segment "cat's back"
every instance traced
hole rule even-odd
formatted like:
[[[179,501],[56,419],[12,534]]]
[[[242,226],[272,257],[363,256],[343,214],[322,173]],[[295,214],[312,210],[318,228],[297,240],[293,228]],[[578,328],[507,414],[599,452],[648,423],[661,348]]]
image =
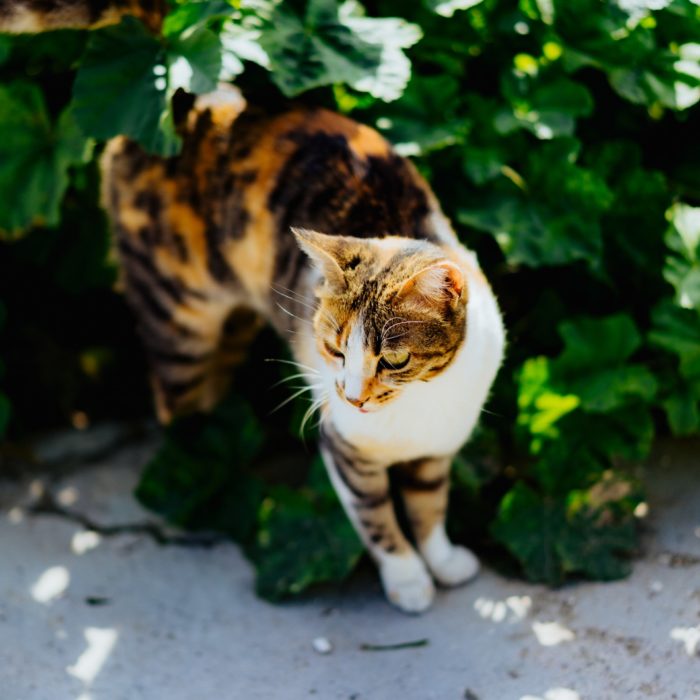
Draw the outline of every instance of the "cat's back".
[[[278,281],[292,289],[302,258],[289,229],[295,226],[360,237],[396,234],[419,238],[435,239],[431,216],[435,208],[430,190],[410,162],[395,153],[388,142],[373,129],[326,109],[295,107],[273,114],[247,104],[235,88],[228,86],[198,99],[181,125],[182,153],[169,159],[150,154],[125,137],[110,141],[103,160],[103,199],[116,228],[122,253],[134,247],[157,257],[198,286],[219,287],[237,285],[264,311],[272,284]]]

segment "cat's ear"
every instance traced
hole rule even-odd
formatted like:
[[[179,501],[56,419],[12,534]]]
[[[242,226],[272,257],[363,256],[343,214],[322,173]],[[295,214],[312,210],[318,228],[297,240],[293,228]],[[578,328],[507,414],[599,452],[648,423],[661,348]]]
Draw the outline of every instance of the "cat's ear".
[[[448,308],[455,309],[462,297],[465,285],[464,275],[457,265],[449,261],[443,260],[429,265],[413,275],[401,285],[397,295],[397,300],[421,310],[427,311],[434,310],[443,311]]]
[[[345,290],[347,286],[347,281],[338,261],[338,257],[342,252],[343,241],[337,236],[328,235],[305,229],[291,227],[291,230],[295,237],[299,246],[312,260],[322,274],[326,282],[328,289],[336,292]]]

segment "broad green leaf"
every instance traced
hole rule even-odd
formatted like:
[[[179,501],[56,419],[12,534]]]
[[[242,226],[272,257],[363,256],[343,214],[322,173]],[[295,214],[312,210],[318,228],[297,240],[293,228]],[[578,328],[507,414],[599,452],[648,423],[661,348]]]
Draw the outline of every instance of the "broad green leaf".
[[[471,181],[478,185],[481,185],[499,176],[505,164],[503,156],[499,149],[492,147],[486,147],[468,146],[465,150],[465,155],[463,163],[464,171]]]
[[[197,416],[179,420],[168,433],[165,444],[146,468],[135,493],[143,504],[159,513],[175,524],[192,528],[205,528],[223,531],[234,539],[245,542],[252,534],[262,496],[262,484],[247,471],[250,463],[261,447],[263,436],[260,426],[246,403],[239,397],[231,396],[220,406],[212,417],[206,418]]]
[[[521,564],[528,579],[556,585],[563,581],[564,571],[556,549],[557,539],[566,528],[564,502],[555,498],[544,498],[522,482],[518,482],[506,495],[501,502],[496,520],[492,525],[491,531],[496,540],[505,545],[511,553]]]
[[[632,319],[623,315],[617,315],[600,319],[584,318],[562,323],[558,329],[565,345],[564,351],[556,360],[557,371],[565,374],[622,365],[641,346],[641,338]]]
[[[682,375],[688,379],[700,378],[700,317],[692,310],[681,308],[668,302],[662,302],[654,310],[652,315],[653,327],[649,334],[649,342],[658,346],[678,356],[680,360],[680,368]]]
[[[463,223],[492,233],[510,263],[537,267],[548,265],[562,265],[577,260],[585,260],[596,272],[600,263],[602,246],[600,218],[613,202],[613,195],[599,175],[592,170],[575,164],[580,144],[572,139],[561,138],[548,142],[529,154],[524,169],[519,173],[501,168],[501,174],[507,173],[515,186],[498,185],[498,189],[472,198],[473,206],[462,206],[458,211],[458,218]],[[478,134],[478,127],[474,125],[472,131]]]
[[[321,461],[317,459],[312,468],[310,483],[314,485],[313,490],[294,491],[279,486],[266,498],[261,507],[257,540],[253,555],[257,568],[256,588],[259,594],[268,599],[277,600],[287,595],[300,593],[312,584],[323,582],[336,582],[345,578],[355,566],[363,551],[363,547],[325,475]]]
[[[695,308],[700,314],[700,209],[681,203],[675,203],[667,213],[671,225],[665,237],[666,244],[674,253],[667,258],[664,270],[664,276],[674,287],[676,291],[676,302],[683,308]]]
[[[95,31],[91,36],[74,84],[73,102],[76,119],[85,132],[92,137],[103,140],[119,135],[126,135],[138,141],[146,150],[163,155],[174,155],[179,149],[180,141],[176,134],[169,109],[166,53],[160,42],[136,19],[126,16],[120,24]]]
[[[393,144],[397,152],[405,156],[416,156],[439,150],[462,142],[469,128],[469,122],[457,113],[459,102],[459,82],[452,77],[445,75],[426,77],[414,75],[399,103],[382,109],[382,117],[377,120],[377,126]]]
[[[0,231],[13,235],[32,225],[54,226],[58,223],[62,198],[69,182],[68,171],[71,166],[84,162],[89,152],[87,140],[77,127],[70,107],[63,110],[55,124],[49,116],[41,93],[35,84],[23,82],[0,85],[0,127],[6,135],[12,134],[12,138],[5,138],[0,145]]]
[[[192,30],[187,30],[181,34],[174,36],[168,46],[168,74],[169,90],[173,91],[179,88],[197,94],[215,91],[222,64],[222,48],[220,40],[214,32],[204,27],[199,27]]]
[[[650,402],[656,393],[657,383],[650,371],[641,364],[629,364],[628,359],[641,344],[641,339],[631,318],[622,314],[601,319],[589,319],[583,318],[561,324],[559,330],[565,344],[564,352],[551,363],[555,386],[564,386],[580,398],[582,409],[591,412],[609,412],[630,401],[646,403]]]
[[[334,0],[310,0],[303,17],[298,16],[287,4],[277,4],[261,30],[259,42],[268,57],[273,79],[285,95],[294,96],[305,90],[341,81],[358,90],[387,101],[398,99],[410,78],[410,63],[402,50],[415,44],[422,35],[419,28],[400,19],[365,17],[358,3],[348,0],[339,6]]]
[[[544,357],[529,358],[522,367],[517,378],[519,387],[518,400],[518,425],[526,428],[531,435],[531,451],[536,454],[541,448],[544,439],[557,439],[560,434],[556,423],[564,416],[577,408],[580,403],[579,397],[573,394],[563,395],[555,392],[550,385],[550,372],[548,359]]]
[[[520,561],[528,578],[534,581],[542,581],[554,585],[561,583],[567,574],[576,573],[596,579],[610,580],[624,577],[629,571],[629,564],[626,558],[636,548],[637,540],[633,511],[640,500],[639,494],[627,480],[611,474],[587,490],[572,491],[567,497],[542,496],[521,482],[517,483],[502,501],[497,518],[492,527],[492,534]]]
[[[597,483],[585,491],[572,491],[567,500],[567,526],[561,533],[557,546],[563,568],[568,572],[577,572],[596,580],[614,580],[622,578],[629,574],[630,568],[629,557],[637,548],[637,530],[633,513],[634,509],[641,500],[640,494],[628,480],[609,472]]]
[[[174,155],[180,149],[180,139],[176,133],[170,103],[173,92],[180,87],[195,94],[214,90],[222,65],[222,47],[217,35],[201,23],[178,33],[171,32],[161,41],[149,33],[142,23],[131,17],[125,17],[120,24],[93,32],[77,75],[73,90],[76,119],[87,134],[99,139],[107,139],[117,135],[125,135],[138,141],[147,151],[166,156]]]
[[[510,103],[512,109],[503,109],[496,115],[495,128],[500,134],[508,134],[518,128],[526,129],[542,140],[548,140],[562,136],[571,136],[574,131],[577,117],[590,115],[593,107],[593,100],[587,89],[582,85],[564,77],[549,79],[530,78],[526,75],[519,77],[516,69],[516,76],[503,82],[504,95]]]
[[[700,396],[689,386],[683,386],[662,401],[662,405],[666,413],[673,434],[677,436],[689,436],[700,432]]]
[[[186,2],[182,2],[172,9],[163,22],[162,32],[165,37],[182,35],[189,31],[197,30],[209,24],[211,20],[229,17],[234,11],[234,3],[226,0],[187,0]]]

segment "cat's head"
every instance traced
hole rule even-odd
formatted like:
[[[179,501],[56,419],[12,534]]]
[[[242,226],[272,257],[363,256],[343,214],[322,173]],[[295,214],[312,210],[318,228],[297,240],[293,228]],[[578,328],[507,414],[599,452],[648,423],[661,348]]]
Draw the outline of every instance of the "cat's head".
[[[307,230],[293,229],[299,244],[314,262],[322,278],[316,290],[319,304],[313,319],[314,334],[318,349],[326,364],[329,389],[362,412],[374,412],[396,398],[409,383],[429,381],[441,374],[450,363],[464,342],[466,320],[467,288],[463,271],[439,247],[428,242],[393,236],[367,239],[323,234]]]

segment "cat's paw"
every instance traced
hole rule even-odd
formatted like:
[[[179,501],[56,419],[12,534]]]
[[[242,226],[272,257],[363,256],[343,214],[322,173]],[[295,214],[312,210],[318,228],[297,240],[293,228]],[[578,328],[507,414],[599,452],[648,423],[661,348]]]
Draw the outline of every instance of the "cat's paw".
[[[389,601],[404,612],[411,613],[419,613],[429,608],[433,601],[435,594],[434,584],[422,561],[416,555],[400,556],[391,555],[380,566],[380,575],[385,593]]]
[[[429,562],[430,569],[437,582],[445,586],[457,586],[465,583],[473,578],[478,574],[480,567],[478,559],[471,551],[464,547],[452,545],[447,555],[436,561]]]

